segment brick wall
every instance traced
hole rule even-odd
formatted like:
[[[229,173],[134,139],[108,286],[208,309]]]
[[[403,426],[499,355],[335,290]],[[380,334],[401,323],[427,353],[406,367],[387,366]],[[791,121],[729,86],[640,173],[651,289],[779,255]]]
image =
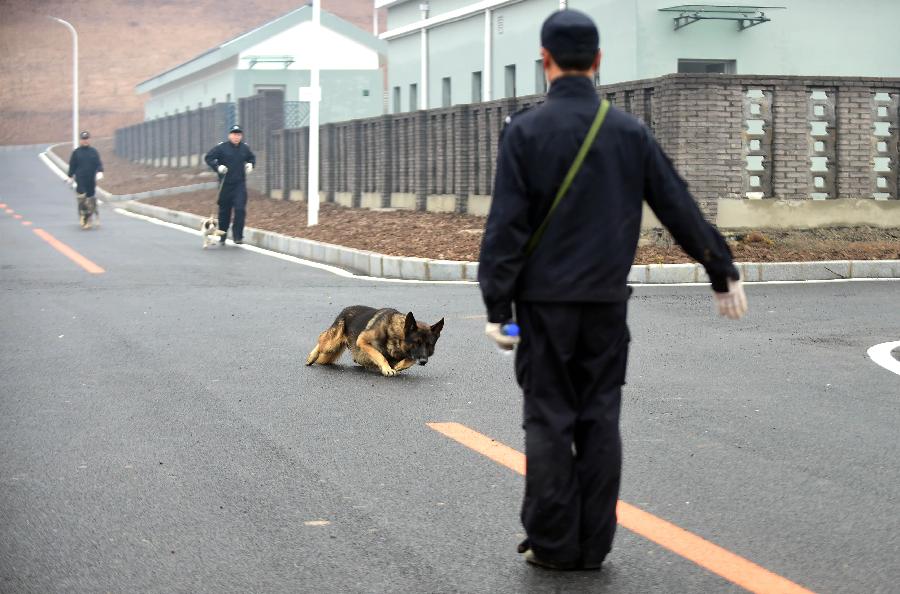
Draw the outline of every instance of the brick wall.
[[[713,218],[718,200],[765,198],[805,199],[860,198],[897,199],[900,182],[900,79],[677,74],[598,88],[598,94],[646,123],[686,179],[703,210]],[[531,96],[324,125],[320,134],[320,186],[324,199],[352,206],[395,206],[425,209],[431,201],[441,209],[462,212],[477,211],[473,201],[491,193],[500,130],[507,114],[541,102],[543,97]],[[240,101],[240,115],[249,141],[260,158],[260,174],[251,178],[256,189],[284,198],[305,198],[308,129],[279,130],[283,123],[283,98],[276,90]],[[176,137],[192,151],[211,145],[209,136],[221,133],[224,111],[208,108],[197,113],[141,124],[117,131],[117,153],[132,159],[162,163],[178,149],[171,144]]]

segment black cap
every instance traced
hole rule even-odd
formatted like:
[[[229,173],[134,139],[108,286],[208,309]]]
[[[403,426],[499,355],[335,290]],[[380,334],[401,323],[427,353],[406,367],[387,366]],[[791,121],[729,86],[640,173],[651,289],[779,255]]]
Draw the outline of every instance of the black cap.
[[[80,134],[80,138],[83,139],[89,139],[90,137],[90,135],[88,131],[82,131]]]
[[[234,133],[238,133],[243,134],[243,132],[240,126],[238,125],[233,125],[229,130],[229,134]]]
[[[586,61],[592,61],[599,48],[599,33],[592,19],[584,13],[576,10],[567,9],[556,12],[546,19],[541,30],[541,44],[551,55],[561,68],[589,68],[590,64],[583,66]]]

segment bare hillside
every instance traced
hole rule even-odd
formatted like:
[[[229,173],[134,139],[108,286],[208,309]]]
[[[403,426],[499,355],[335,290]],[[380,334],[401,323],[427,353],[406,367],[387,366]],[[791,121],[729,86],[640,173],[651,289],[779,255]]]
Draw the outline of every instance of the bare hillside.
[[[0,0],[0,144],[18,144],[69,139],[71,132],[71,35],[65,27],[46,18],[50,15],[67,20],[78,29],[80,45],[80,125],[101,136],[111,135],[116,128],[140,121],[143,116],[143,98],[136,95],[134,88],[137,83],[174,66],[220,43],[305,4],[297,0],[96,0],[66,1]],[[371,31],[373,0],[322,0],[323,9],[342,17],[367,31]]]

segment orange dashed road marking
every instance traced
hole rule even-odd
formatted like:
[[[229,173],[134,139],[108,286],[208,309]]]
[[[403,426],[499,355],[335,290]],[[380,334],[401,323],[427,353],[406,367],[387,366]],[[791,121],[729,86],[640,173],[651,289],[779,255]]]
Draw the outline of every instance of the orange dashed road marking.
[[[33,232],[61,253],[90,273],[95,274],[101,274],[105,272],[103,268],[80,254],[70,247],[57,239],[49,233],[39,228],[34,228]]]
[[[638,534],[725,579],[751,592],[762,594],[813,594],[809,590],[760,566],[671,523],[620,500],[617,506],[617,522],[627,529]],[[525,475],[526,466],[524,454],[458,423],[427,423],[429,427],[496,462],[520,474]]]
[[[30,221],[24,221],[21,223],[25,226],[31,226],[32,224],[32,222]]]
[[[14,212],[14,210],[9,208],[6,208],[5,211],[8,214],[13,214]]]
[[[23,218],[21,214],[14,214],[13,217],[18,220],[21,220]]]

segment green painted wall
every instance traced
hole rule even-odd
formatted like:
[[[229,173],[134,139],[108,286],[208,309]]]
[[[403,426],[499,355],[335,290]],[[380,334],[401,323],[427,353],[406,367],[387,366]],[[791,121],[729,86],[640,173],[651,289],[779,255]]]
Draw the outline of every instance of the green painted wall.
[[[187,83],[170,92],[154,96],[145,105],[145,119],[151,119],[184,111],[187,106],[194,110],[200,102],[204,107],[211,104],[213,98],[219,103],[226,102],[229,94],[232,101],[256,94],[258,85],[275,86],[284,86],[286,101],[299,101],[299,87],[309,86],[310,74],[305,70],[229,70],[213,77]],[[320,75],[324,98],[321,107],[321,123],[329,123],[376,116],[383,112],[382,82],[383,78],[381,71],[325,71]]]
[[[736,23],[728,21],[701,21],[677,31],[673,28],[672,14],[658,12],[659,8],[676,5],[670,0],[637,0],[639,18],[638,35],[638,73],[640,78],[653,77],[677,71],[677,59],[736,59],[738,74],[854,76],[900,77],[900,1],[896,0],[783,0],[771,4],[788,7],[784,10],[770,10],[766,13],[773,21],[739,32]]]
[[[535,65],[540,56],[540,29],[544,20],[558,8],[559,0],[530,0],[495,10],[493,16],[493,74],[492,97],[496,99],[506,97],[506,79],[505,70],[507,66],[515,65],[516,79],[516,95],[522,96],[536,93],[536,83],[540,83],[536,75]]]
[[[420,72],[420,36],[417,34],[403,37],[391,42],[388,47],[388,60],[389,82],[388,88],[389,106],[389,111],[409,111],[410,107],[409,100],[409,84],[418,83]],[[399,110],[395,110],[394,101],[394,89],[396,85],[400,87],[401,106]]]
[[[659,76],[677,71],[679,59],[735,60],[737,74],[900,77],[900,0],[784,0],[774,3],[787,9],[766,11],[772,21],[740,32],[734,21],[701,21],[675,32],[672,13],[661,13],[658,9],[680,4],[673,0],[569,0],[569,7],[587,12],[595,19],[601,32],[601,83],[608,84]],[[493,98],[505,97],[505,66],[516,65],[516,94],[525,96],[536,91],[535,62],[538,58],[540,26],[545,18],[560,6],[558,0],[526,0],[493,11]],[[483,12],[464,20],[430,29],[429,103],[432,108],[441,106],[443,77],[451,76],[454,104],[471,100],[471,72],[483,70]],[[389,97],[393,97],[393,86],[402,86],[403,110],[408,110],[408,86],[419,81],[419,35],[413,35],[388,41]],[[418,0],[389,8],[388,29],[419,20]],[[431,0],[431,16],[474,3],[474,0]]]
[[[455,22],[433,30],[429,34],[429,42],[432,48],[440,48],[442,58],[431,60],[429,74],[430,95],[429,100],[430,107],[441,107],[443,100],[443,78],[449,76],[451,85],[451,105],[471,102],[472,84],[472,72],[483,70],[483,15],[478,17]]]

